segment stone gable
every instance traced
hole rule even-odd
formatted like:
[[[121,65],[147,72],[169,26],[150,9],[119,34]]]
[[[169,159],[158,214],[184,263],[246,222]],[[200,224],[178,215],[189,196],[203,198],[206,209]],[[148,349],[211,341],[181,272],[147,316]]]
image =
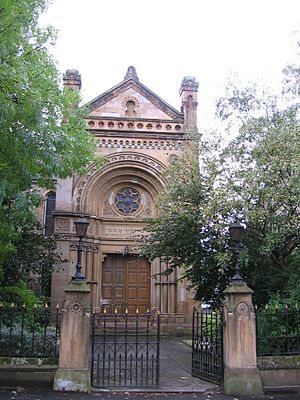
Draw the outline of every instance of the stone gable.
[[[133,87],[130,87],[103,104],[92,110],[89,116],[116,118],[129,118],[159,120],[168,120],[172,121],[174,119],[169,114],[164,111],[156,104],[146,98]],[[128,108],[131,104],[132,109]]]

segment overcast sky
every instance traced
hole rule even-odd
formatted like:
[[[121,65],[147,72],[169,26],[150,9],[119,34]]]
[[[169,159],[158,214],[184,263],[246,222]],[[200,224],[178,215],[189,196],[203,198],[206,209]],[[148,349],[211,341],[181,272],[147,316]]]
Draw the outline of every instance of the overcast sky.
[[[58,31],[58,39],[55,47],[52,51],[61,71],[68,69],[78,69],[81,74],[83,87],[82,94],[84,102],[89,101],[123,80],[128,66],[134,65],[141,82],[174,107],[180,109],[179,89],[182,78],[187,75],[195,76],[199,84],[199,104],[198,127],[207,127],[213,116],[214,102],[222,93],[228,77],[231,73],[237,73],[243,82],[253,79],[274,85],[279,81],[282,68],[289,62],[295,60],[296,48],[296,36],[292,33],[300,30],[300,0],[128,0],[54,0],[41,22],[52,24]]]

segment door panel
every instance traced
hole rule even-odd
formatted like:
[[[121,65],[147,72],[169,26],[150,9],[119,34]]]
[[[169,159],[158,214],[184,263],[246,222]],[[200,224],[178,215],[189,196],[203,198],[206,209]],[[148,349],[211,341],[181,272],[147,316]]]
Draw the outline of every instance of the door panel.
[[[128,275],[128,283],[131,284],[136,284],[138,281],[138,275],[137,273],[129,272]]]
[[[103,288],[103,297],[108,300],[108,299],[112,299],[113,297],[113,288],[111,288],[107,287]]]
[[[114,312],[116,306],[120,312],[124,312],[127,306],[129,313],[134,314],[138,308],[140,313],[143,313],[150,309],[150,265],[147,261],[138,259],[134,256],[125,256],[113,254],[106,257],[104,263],[103,268],[102,291],[103,303],[107,309],[107,312]]]
[[[128,289],[128,300],[132,300],[134,301],[137,297],[138,295],[137,288],[131,287],[129,288]]]
[[[140,280],[142,284],[147,284],[149,280],[149,278],[148,274],[144,273],[146,272],[141,272],[140,276]]]
[[[147,290],[144,288],[140,288],[139,293],[139,294],[140,299],[146,300],[148,297],[148,290]]]

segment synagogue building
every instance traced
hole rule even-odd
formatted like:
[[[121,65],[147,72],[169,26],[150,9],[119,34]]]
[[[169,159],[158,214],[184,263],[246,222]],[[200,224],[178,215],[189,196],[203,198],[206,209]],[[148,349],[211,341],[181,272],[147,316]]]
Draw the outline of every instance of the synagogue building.
[[[181,108],[179,112],[140,82],[134,67],[129,67],[123,80],[88,103],[87,127],[96,140],[96,153],[106,156],[107,160],[102,169],[97,169],[95,165],[91,165],[86,175],[57,180],[56,190],[45,193],[44,221],[49,233],[53,232],[62,258],[68,261],[54,267],[52,277],[51,300],[53,308],[64,300],[64,289],[75,272],[78,240],[73,222],[83,216],[89,220],[88,232],[84,240],[85,248],[83,255],[83,271],[91,290],[91,309],[98,307],[106,308],[107,312],[124,312],[127,307],[129,313],[135,313],[138,307],[140,314],[149,310],[160,310],[164,321],[172,321],[178,325],[182,324],[190,317],[193,304],[193,294],[187,290],[187,282],[180,279],[180,271],[174,271],[170,276],[158,275],[167,268],[158,258],[151,262],[140,258],[133,251],[135,233],[143,228],[143,219],[158,215],[159,211],[154,204],[156,199],[166,186],[166,168],[182,150],[186,142],[186,132],[197,127],[197,96],[198,84],[193,77],[184,77],[180,85]],[[64,76],[64,85],[79,91],[81,87],[81,78],[77,70],[68,70]]]

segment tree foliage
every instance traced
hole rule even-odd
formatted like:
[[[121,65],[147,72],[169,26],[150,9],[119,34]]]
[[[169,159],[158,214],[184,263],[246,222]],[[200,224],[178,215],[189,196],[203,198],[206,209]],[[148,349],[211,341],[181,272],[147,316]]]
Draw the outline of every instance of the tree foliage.
[[[200,153],[200,171],[197,178],[185,153],[176,166],[177,170],[159,204],[161,213],[159,217],[149,222],[147,240],[144,244],[143,253],[151,257],[168,255],[169,265],[172,269],[180,264],[186,268],[186,274],[196,290],[196,299],[204,301],[219,301],[226,286],[233,273],[233,264],[227,227],[236,220],[248,226],[242,253],[242,270],[248,284],[254,289],[257,303],[265,305],[274,294],[287,298],[300,299],[299,287],[293,283],[299,273],[300,215],[300,136],[298,92],[294,86],[283,92],[283,96],[270,94],[256,85],[240,89],[231,85],[226,94],[217,104],[217,114],[230,128],[239,124],[239,133],[229,144],[209,140],[209,136],[202,136],[199,143]],[[197,170],[197,154],[188,147],[185,151],[194,162],[194,169]],[[297,69],[292,70],[294,82],[300,81],[295,78]],[[181,175],[178,171],[184,171]]]
[[[299,252],[300,237],[299,233],[300,221],[299,209],[300,193],[300,130],[298,108],[298,103],[290,104],[286,102],[283,109],[284,100],[276,96],[260,99],[254,88],[248,90],[255,99],[256,104],[244,112],[244,97],[236,104],[231,109],[245,115],[238,135],[226,149],[223,155],[223,159],[227,165],[226,177],[223,188],[234,200],[233,205],[238,217],[247,225],[248,231],[246,243],[248,253],[245,273],[250,284],[255,288],[257,297],[266,303],[271,293],[281,292],[288,282],[291,272],[291,260]]]
[[[218,168],[215,160],[217,151],[220,145],[220,139],[216,136],[211,140],[191,138],[184,151],[168,170],[169,184],[157,203],[160,213],[159,217],[148,220],[140,242],[142,256],[152,260],[157,257],[168,263],[169,269],[166,273],[170,272],[175,268],[183,267],[185,272],[183,276],[188,278],[191,284],[196,290],[196,299],[208,299],[217,302],[223,289],[226,285],[232,268],[230,263],[231,253],[227,251],[229,244],[225,236],[226,226],[225,222],[226,215],[220,207],[220,200],[215,195],[214,185],[218,174]],[[199,159],[201,167],[199,170]]]
[[[52,187],[55,178],[66,178],[74,173],[81,174],[90,162],[95,161],[94,150],[94,141],[87,131],[84,119],[85,111],[79,107],[79,94],[75,91],[63,90],[61,86],[61,77],[46,47],[56,38],[52,27],[42,28],[38,25],[39,16],[47,8],[48,0],[2,0],[0,7],[0,127],[1,134],[0,147],[0,263],[2,266],[15,250],[26,226],[32,226],[35,208],[40,201],[32,186],[33,180],[38,187]]]
[[[56,251],[56,244],[53,237],[45,237],[42,228],[37,222],[33,221],[30,225],[22,226],[20,236],[15,251],[10,254],[2,264],[0,272],[0,281],[1,293],[0,297],[2,301],[8,298],[18,298],[24,303],[28,298],[27,292],[24,288],[30,281],[34,282],[35,290],[36,294],[46,297],[50,296],[52,265],[63,261],[60,256]]]

